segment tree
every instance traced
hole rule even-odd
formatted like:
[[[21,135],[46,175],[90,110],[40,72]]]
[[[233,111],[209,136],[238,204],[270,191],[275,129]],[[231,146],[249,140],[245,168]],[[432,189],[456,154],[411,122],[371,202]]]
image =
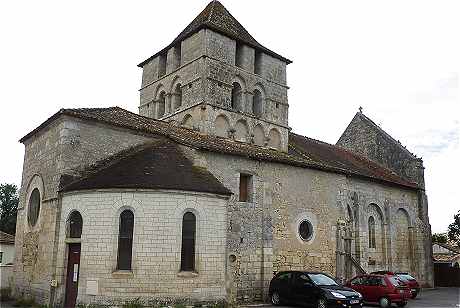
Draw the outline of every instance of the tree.
[[[19,201],[17,185],[13,184],[0,184],[0,230],[9,234],[15,234],[16,228],[17,209]]]
[[[448,229],[448,233],[449,239],[460,247],[460,209],[456,215],[454,215],[454,222],[449,225]]]
[[[436,234],[432,234],[432,242],[441,243],[447,244],[446,243],[448,242],[448,238],[446,233],[434,233]]]

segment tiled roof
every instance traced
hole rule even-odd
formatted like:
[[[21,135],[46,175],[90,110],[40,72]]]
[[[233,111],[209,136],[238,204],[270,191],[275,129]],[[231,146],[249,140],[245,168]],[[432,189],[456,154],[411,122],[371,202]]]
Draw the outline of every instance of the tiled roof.
[[[230,195],[231,191],[225,187],[206,169],[197,167],[181,153],[176,144],[163,138],[159,140],[150,142],[124,150],[91,166],[84,171],[82,177],[78,178],[64,177],[61,181],[61,191],[70,191],[92,189],[123,188],[148,189],[158,189],[179,190],[212,193],[226,195]]]
[[[15,240],[15,236],[4,232],[0,231],[0,243],[3,244],[14,244]]]
[[[436,262],[452,262],[456,260],[456,259],[460,257],[460,254],[452,254],[438,253],[434,253],[433,256],[433,260]]]
[[[375,179],[381,179],[390,182],[407,186],[414,186],[415,184],[407,181],[398,176],[397,174],[366,158],[341,147],[292,133],[289,136],[289,141],[291,152],[298,152],[307,156],[317,162],[337,168],[347,170],[355,174]]]
[[[204,28],[210,29],[236,40],[244,43],[254,48],[262,51],[270,55],[287,63],[293,62],[272,51],[257,42],[249,33],[228,11],[219,1],[214,0],[208,4],[204,10],[175,38],[171,44],[139,64],[138,66],[142,67],[152,59],[163,53],[167,52],[169,49],[193,34]]]
[[[435,245],[435,244],[440,246],[448,250],[452,251],[452,253],[455,253],[460,254],[460,247],[458,246],[451,245],[447,243],[444,243],[434,242],[431,244]]]
[[[399,177],[391,171],[365,158],[337,146],[318,141],[291,133],[289,137],[289,153],[274,150],[215,136],[205,134],[192,130],[172,125],[162,121],[142,116],[117,107],[104,108],[62,109],[20,140],[22,143],[60,116],[65,115],[131,129],[141,132],[165,136],[178,143],[198,149],[245,157],[256,160],[274,162],[354,176],[366,178],[381,182],[412,188],[418,188],[418,186]]]

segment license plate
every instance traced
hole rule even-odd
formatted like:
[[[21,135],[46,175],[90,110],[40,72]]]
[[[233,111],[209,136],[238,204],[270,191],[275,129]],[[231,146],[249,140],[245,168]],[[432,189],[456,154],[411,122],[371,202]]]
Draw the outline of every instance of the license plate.
[[[359,300],[350,300],[350,304],[358,304],[359,302]]]
[[[403,294],[404,292],[404,290],[399,290],[399,293]]]
[[[416,289],[413,289],[410,291],[415,292],[416,292]]]

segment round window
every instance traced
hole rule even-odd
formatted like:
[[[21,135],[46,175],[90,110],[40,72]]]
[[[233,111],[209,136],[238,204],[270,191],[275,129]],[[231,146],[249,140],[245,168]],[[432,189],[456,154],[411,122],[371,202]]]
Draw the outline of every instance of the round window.
[[[312,238],[313,234],[313,227],[310,221],[306,220],[305,220],[300,223],[298,231],[300,236],[302,240],[307,241],[308,241]]]
[[[36,187],[32,192],[29,199],[28,216],[28,221],[31,226],[34,226],[37,222],[40,210],[40,204],[41,200],[39,191]]]

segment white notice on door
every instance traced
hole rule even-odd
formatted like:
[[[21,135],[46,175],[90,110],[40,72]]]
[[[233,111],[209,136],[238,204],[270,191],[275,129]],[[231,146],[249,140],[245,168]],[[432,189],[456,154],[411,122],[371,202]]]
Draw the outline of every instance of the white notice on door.
[[[74,264],[73,273],[73,282],[77,282],[78,280],[78,264]]]

